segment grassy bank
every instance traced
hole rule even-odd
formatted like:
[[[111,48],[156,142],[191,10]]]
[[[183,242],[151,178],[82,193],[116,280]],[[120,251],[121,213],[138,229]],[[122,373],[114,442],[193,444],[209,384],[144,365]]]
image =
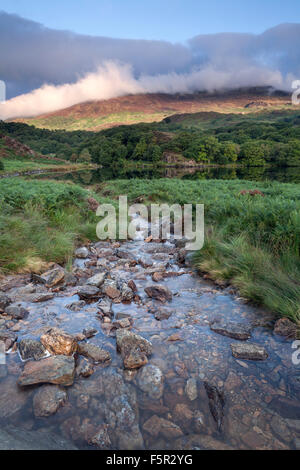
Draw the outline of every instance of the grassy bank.
[[[300,186],[295,184],[285,184],[276,182],[228,181],[215,180],[193,181],[170,179],[153,180],[118,180],[102,185],[102,191],[112,199],[121,194],[127,194],[130,201],[144,195],[145,203],[157,202],[178,203],[205,203],[206,240],[204,248],[194,254],[194,262],[199,271],[208,273],[213,280],[225,280],[238,288],[243,296],[271,310],[279,316],[287,316],[300,325],[300,260],[299,256],[300,238]],[[242,190],[260,190],[264,195],[241,194]]]
[[[77,185],[61,183],[50,181],[26,181],[19,178],[0,179],[0,268],[1,272],[36,270],[45,262],[68,263],[72,256],[76,242],[95,239],[96,215],[88,209],[87,199],[91,193]]]

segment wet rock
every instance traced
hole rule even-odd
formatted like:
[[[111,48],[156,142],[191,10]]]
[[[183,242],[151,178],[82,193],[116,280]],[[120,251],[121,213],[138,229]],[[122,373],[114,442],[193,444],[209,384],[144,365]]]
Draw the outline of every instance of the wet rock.
[[[294,438],[294,439],[293,443],[296,450],[300,450],[300,438]]]
[[[102,450],[107,450],[111,449],[111,442],[108,431],[109,427],[110,426],[106,424],[102,424],[97,430],[96,434],[90,439],[89,444],[90,444]]]
[[[32,298],[31,297],[31,301],[37,303],[41,302],[45,302],[45,301],[53,299],[54,295],[53,293],[49,292],[47,293],[38,293],[34,294]],[[30,300],[29,298],[28,300]]]
[[[138,368],[144,365],[148,362],[148,358],[152,353],[152,345],[149,341],[142,337],[136,334],[125,329],[120,329],[116,331],[117,349],[121,354],[125,368],[132,369]]]
[[[190,378],[189,380],[188,378],[185,388],[185,392],[190,401],[194,401],[198,396],[197,386],[197,382],[196,379],[192,378]]]
[[[131,322],[129,318],[127,317],[125,318],[121,318],[123,319],[116,320],[112,322],[112,326],[117,329],[122,328],[130,328],[131,326]]]
[[[159,272],[154,272],[152,275],[152,280],[155,282],[161,282],[163,279],[164,278],[163,273]]]
[[[14,333],[10,331],[6,330],[0,330],[0,341],[4,342],[5,346],[5,350],[8,351],[14,344],[17,339],[17,335]]]
[[[6,294],[0,293],[0,311],[4,311],[8,306],[11,302],[11,300]]]
[[[163,418],[158,417],[157,415],[154,415],[144,423],[143,428],[144,430],[154,437],[162,436],[169,440],[170,439],[178,438],[183,435],[183,433],[179,426],[172,422]]]
[[[78,288],[77,292],[80,299],[87,300],[98,298],[100,296],[100,292],[98,288],[95,286],[89,285],[85,285]]]
[[[184,264],[186,260],[187,252],[184,248],[181,248],[178,253],[177,256],[177,262],[180,264]]]
[[[154,316],[156,320],[160,321],[168,319],[172,314],[172,312],[167,310],[160,309],[156,311],[155,310]]]
[[[153,298],[162,302],[171,301],[172,299],[172,294],[170,290],[165,286],[161,285],[154,285],[147,287],[144,289],[146,293],[149,297]]]
[[[265,360],[268,358],[268,354],[264,347],[258,344],[254,343],[242,343],[236,342],[238,343],[233,343],[229,346],[231,346],[232,354],[235,358],[239,359],[252,360]]]
[[[98,333],[98,330],[94,328],[88,328],[83,330],[83,334],[86,338],[90,338],[94,336]]]
[[[104,294],[108,296],[109,298],[114,300],[120,297],[121,294],[119,290],[111,285],[107,285],[109,286],[105,286],[105,288],[103,290]]]
[[[101,272],[102,273],[98,273],[91,277],[87,280],[87,285],[89,285],[94,286],[99,288],[104,282],[106,277],[107,273]]]
[[[14,304],[10,304],[7,308],[6,306],[5,311],[6,314],[11,316],[14,319],[19,320],[25,318],[29,313],[22,305],[17,303],[12,303]]]
[[[74,337],[57,328],[53,328],[41,336],[40,340],[44,347],[51,353],[55,355],[62,355],[69,356],[76,352],[77,348],[77,343]]]
[[[204,386],[209,400],[209,407],[212,415],[217,425],[218,431],[222,431],[223,422],[224,414],[224,408],[225,402],[224,393],[216,387],[212,385],[207,382],[204,382]]]
[[[284,397],[275,397],[271,402],[269,406],[277,413],[284,418],[294,419],[300,419],[300,404],[298,400],[296,400]]]
[[[37,417],[46,417],[55,414],[60,407],[64,405],[67,400],[67,393],[56,385],[44,385],[38,389],[33,398],[33,405],[34,415]]]
[[[85,259],[89,257],[89,250],[85,247],[82,247],[78,248],[75,252],[75,256],[78,258]]]
[[[163,394],[164,388],[164,378],[161,370],[156,366],[149,364],[142,368],[139,372],[137,376],[137,383],[140,389],[147,394],[150,398],[157,399],[161,398]]]
[[[135,294],[137,291],[137,287],[134,281],[132,280],[130,280],[127,285],[128,285],[128,286]]]
[[[173,449],[184,450],[195,450],[193,449],[202,450],[234,450],[234,448],[227,444],[212,437],[207,435],[194,434],[190,434],[181,438],[177,439],[172,447]]]
[[[280,439],[286,442],[290,442],[291,441],[293,436],[286,423],[285,420],[280,417],[276,415],[274,415],[271,420],[270,424],[273,431]]]
[[[24,361],[30,359],[38,360],[45,356],[46,352],[46,350],[42,343],[40,341],[32,339],[22,339],[18,344],[19,354],[20,352],[21,357]]]
[[[101,313],[105,316],[110,317],[108,318],[113,318],[114,313],[113,313],[111,301],[104,299],[105,300],[101,300],[98,304],[98,308],[100,312]]]
[[[289,338],[296,338],[297,332],[297,328],[296,324],[291,321],[287,318],[281,318],[276,321],[274,328],[274,332],[275,334]]]
[[[71,442],[59,435],[54,434],[53,432],[40,430],[34,431],[13,426],[8,426],[8,427],[0,429],[0,450],[72,450],[77,450],[76,446]]]
[[[35,282],[41,283],[46,285],[49,287],[53,287],[64,281],[65,275],[65,270],[61,267],[57,267],[55,268],[50,270],[44,273],[40,276],[36,274],[32,274],[32,280]]]
[[[196,410],[194,414],[193,423],[196,433],[203,433],[207,432],[207,426],[205,420],[204,414],[201,411],[197,410]]]
[[[65,308],[67,308],[67,309],[75,312],[79,312],[83,308],[86,306],[86,302],[83,300],[79,300],[81,301],[76,301],[71,303],[71,304],[66,305]]]
[[[69,386],[73,384],[74,380],[75,366],[75,362],[73,357],[60,355],[58,356],[54,356],[34,362],[31,361],[26,363],[23,372],[18,380],[18,384],[22,386],[26,386],[41,383],[48,383],[60,385]]]
[[[89,377],[95,372],[95,368],[94,367],[89,361],[85,360],[80,360],[80,361],[77,367],[76,368],[76,376],[79,377],[81,377],[80,376],[85,378]]]
[[[153,264],[153,262],[152,261],[145,258],[140,258],[138,261],[139,264],[144,268],[148,268],[152,266]]]
[[[210,325],[210,329],[215,332],[221,335],[229,337],[234,339],[241,340],[246,340],[250,338],[251,336],[251,331],[249,327],[243,324],[232,322],[228,322],[216,321]]]
[[[107,351],[95,345],[87,343],[80,343],[78,346],[78,353],[83,356],[91,359],[96,363],[109,363],[111,359],[110,353]]]
[[[26,404],[30,394],[30,392],[26,390],[24,391],[17,387],[16,382],[14,377],[8,376],[7,379],[1,381],[0,392],[0,418],[8,418],[12,416],[21,410]]]
[[[190,431],[194,415],[193,411],[184,403],[177,403],[174,409],[173,413],[173,417],[177,424],[179,424],[184,430],[188,432]]]
[[[133,450],[143,450],[144,448],[144,441],[138,425],[136,423],[131,429],[130,431],[124,431],[126,430],[116,432],[116,436],[118,440],[118,448],[120,449]]]
[[[134,296],[134,292],[128,287],[129,286],[125,284],[122,286],[121,295],[121,300],[124,301],[131,302]]]

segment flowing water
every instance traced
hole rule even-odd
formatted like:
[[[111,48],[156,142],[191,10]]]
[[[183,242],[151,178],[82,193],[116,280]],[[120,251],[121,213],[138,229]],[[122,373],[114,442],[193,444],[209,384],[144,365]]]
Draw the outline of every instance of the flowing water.
[[[120,248],[108,241],[95,244],[91,260],[76,259],[74,266],[82,274],[78,284],[84,284],[87,277],[101,270],[107,271],[110,277],[120,282],[135,281],[140,301],[111,303],[115,319],[128,315],[132,324],[132,331],[151,341],[154,351],[148,362],[160,370],[163,377],[159,387],[154,375],[144,386],[140,377],[145,366],[138,370],[125,370],[120,354],[116,352],[115,330],[100,317],[98,302],[87,303],[78,311],[71,311],[67,306],[80,299],[77,294],[78,285],[56,292],[54,298],[40,303],[31,303],[29,292],[42,288],[25,279],[18,288],[7,290],[6,294],[23,292],[23,306],[29,310],[29,316],[17,323],[18,341],[23,338],[38,338],[53,325],[69,333],[76,334],[89,327],[97,329],[97,334],[88,341],[110,352],[112,360],[108,367],[96,365],[94,374],[87,378],[77,377],[73,385],[65,388],[68,396],[67,402],[53,415],[41,418],[34,416],[33,398],[41,386],[18,387],[16,382],[24,366],[17,351],[7,354],[7,375],[0,380],[0,427],[13,426],[31,431],[44,432],[68,439],[78,448],[94,448],[88,444],[92,436],[104,423],[109,435],[110,447],[116,449],[217,449],[221,448],[248,449],[293,449],[299,445],[300,403],[300,367],[292,363],[292,342],[274,335],[272,328],[273,318],[265,312],[246,303],[229,288],[221,288],[198,276],[189,265],[179,265],[176,260],[177,248],[170,242],[160,243],[135,240],[122,243]],[[269,357],[262,361],[241,360],[233,358],[230,345],[237,341],[212,331],[209,325],[215,320],[224,320],[251,326],[253,335],[248,341],[264,345]],[[162,303],[147,297],[144,288],[154,283],[151,277],[153,272],[165,272],[164,279],[159,283],[170,288],[173,295],[171,302]],[[156,320],[157,314],[166,319]]]

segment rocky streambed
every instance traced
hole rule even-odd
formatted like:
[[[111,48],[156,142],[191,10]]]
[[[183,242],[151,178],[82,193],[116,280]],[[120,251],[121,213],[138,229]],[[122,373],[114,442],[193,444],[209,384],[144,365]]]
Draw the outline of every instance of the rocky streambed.
[[[0,448],[131,449],[295,449],[300,447],[300,368],[292,363],[292,341],[273,332],[274,318],[244,302],[230,287],[216,286],[196,274],[189,265],[184,247],[170,242],[153,241],[150,237],[147,241],[128,241],[123,243],[99,242],[77,250],[72,273],[55,264],[43,275],[10,276],[0,282]],[[276,331],[286,328],[290,331],[290,325],[281,322]]]

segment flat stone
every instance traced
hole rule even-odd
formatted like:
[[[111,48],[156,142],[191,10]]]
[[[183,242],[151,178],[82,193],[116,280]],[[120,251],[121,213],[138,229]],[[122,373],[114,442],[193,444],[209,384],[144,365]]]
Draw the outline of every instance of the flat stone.
[[[112,324],[113,327],[118,329],[119,328],[130,328],[131,326],[131,322],[129,318],[127,317],[128,318],[124,318],[117,320],[113,321]]]
[[[14,304],[10,304],[9,306],[5,308],[5,312],[6,314],[11,316],[14,319],[21,320],[19,319],[24,319],[29,313],[21,304],[17,303],[12,303]]]
[[[106,277],[107,273],[101,272],[102,273],[98,273],[91,277],[87,280],[87,285],[90,285],[98,287],[98,288],[103,284]]]
[[[164,378],[161,370],[156,366],[148,364],[139,371],[137,378],[137,383],[140,389],[147,394],[150,398],[157,399],[161,398],[163,394],[164,388]]]
[[[231,346],[232,354],[235,358],[239,359],[250,360],[265,360],[268,358],[268,354],[264,347],[258,344],[254,343],[240,343],[236,342],[238,343],[233,343],[229,346]]]
[[[75,362],[73,357],[60,355],[58,356],[54,356],[34,362],[31,361],[26,363],[23,372],[18,380],[18,384],[22,386],[26,386],[41,383],[50,383],[59,385],[70,386],[73,384],[74,380],[75,366]]]
[[[110,353],[107,351],[95,345],[87,343],[80,343],[78,346],[78,353],[83,356],[91,359],[96,363],[106,363],[110,362],[111,358]]]
[[[124,365],[125,368],[132,369],[138,368],[144,365],[148,362],[148,358],[152,353],[152,345],[149,341],[142,337],[136,334],[125,329],[118,329],[116,333],[117,346],[117,350],[121,353]]]
[[[120,298],[121,293],[118,289],[110,285],[107,285],[103,290],[104,294],[108,296],[109,298],[113,299],[113,300],[118,298],[119,296]]]
[[[158,285],[155,285],[149,286],[144,289],[146,293],[149,297],[153,298],[162,302],[171,301],[172,299],[172,294],[170,290],[165,286],[157,284]]]
[[[89,257],[89,250],[85,247],[81,247],[77,249],[76,248],[75,255],[78,258],[85,259]]]
[[[44,347],[51,353],[55,355],[64,355],[69,356],[73,354],[77,349],[77,343],[74,337],[57,328],[53,328],[41,336],[40,340]]]
[[[80,299],[88,299],[86,300],[97,298],[100,296],[100,292],[98,287],[89,285],[85,285],[78,288],[77,292]]]
[[[40,341],[32,339],[23,339],[18,343],[18,347],[21,357],[24,361],[30,359],[38,360],[45,356],[46,352],[46,350],[42,343]]]
[[[231,322],[220,322],[216,321],[210,325],[210,329],[215,332],[221,335],[229,337],[234,339],[241,340],[246,340],[250,338],[251,336],[251,331],[250,327],[247,326],[239,323]]]
[[[37,417],[46,417],[55,414],[60,407],[64,405],[67,400],[67,392],[55,385],[44,385],[38,389],[33,398],[33,405],[34,415]]]

